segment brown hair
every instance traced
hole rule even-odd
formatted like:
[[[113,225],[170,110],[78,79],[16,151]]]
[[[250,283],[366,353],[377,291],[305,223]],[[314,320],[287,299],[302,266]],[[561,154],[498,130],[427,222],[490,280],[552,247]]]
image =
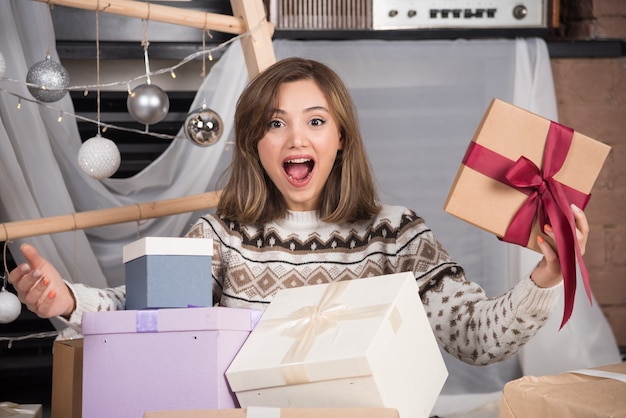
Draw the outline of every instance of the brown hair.
[[[261,224],[281,218],[288,212],[283,197],[265,172],[260,161],[257,144],[264,135],[272,116],[270,111],[276,107],[278,89],[282,83],[303,80],[313,80],[326,96],[331,112],[335,118],[342,138],[343,148],[338,154],[322,194],[318,211],[322,221],[338,223],[367,219],[381,211],[371,169],[365,150],[353,101],[344,83],[332,69],[317,61],[294,57],[279,61],[258,74],[248,85],[238,100],[235,115],[235,144],[232,161],[227,172],[228,178],[217,208],[218,214],[242,223]]]

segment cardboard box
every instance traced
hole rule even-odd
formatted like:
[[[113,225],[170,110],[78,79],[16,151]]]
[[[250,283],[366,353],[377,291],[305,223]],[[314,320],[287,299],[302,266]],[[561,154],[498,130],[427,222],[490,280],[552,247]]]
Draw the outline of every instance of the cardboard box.
[[[81,418],[82,414],[82,377],[83,355],[83,339],[76,339],[72,340],[60,340],[53,343],[52,386],[51,413],[51,418]]]
[[[221,307],[199,307],[136,311],[87,312],[83,317],[84,351],[83,374],[83,417],[96,418],[136,418],[151,410],[163,410],[233,408],[239,406],[224,377],[224,372],[258,320],[261,311]]]
[[[125,267],[126,295],[126,310],[136,310],[154,308],[168,308],[198,306],[213,306],[212,294],[211,261],[213,253],[213,239],[166,237],[146,237],[131,243],[123,247],[123,260]]]
[[[526,376],[508,383],[504,386],[500,410],[499,418],[524,418],[528,417],[539,418],[565,417],[572,418],[626,418],[626,362],[583,371],[600,375],[604,372],[613,373],[616,378],[596,376],[575,372],[571,372],[538,377],[532,376]]]
[[[21,418],[42,418],[42,404],[18,404],[10,402],[0,402],[0,417]]]
[[[286,408],[250,407],[246,409],[197,410],[146,412],[142,418],[398,418],[398,412],[394,409],[384,408]]]
[[[381,407],[397,409],[401,418],[414,418],[427,417],[447,377],[448,373],[419,296],[415,279],[410,272],[369,278],[280,290],[269,305],[258,324],[227,370],[226,376],[242,407],[257,406],[307,408]]]
[[[523,156],[530,160],[538,167],[542,168],[545,160],[544,151],[549,131],[553,125],[551,121],[525,110],[494,98],[478,127],[454,181],[444,206],[445,211],[465,221],[500,237],[504,237],[514,216],[528,198],[527,194],[468,166],[468,161],[488,162],[494,166],[489,169],[501,173],[505,160],[502,166],[496,165],[496,157],[504,157],[508,160],[507,164],[512,164]],[[604,144],[577,132],[573,132],[571,143],[563,165],[553,177],[557,181],[575,190],[570,199],[583,209],[589,194],[611,148]],[[536,218],[527,225],[533,224],[527,243],[519,244],[540,252],[535,238],[541,232]],[[472,151],[476,160],[467,160]],[[477,153],[485,147],[487,152]]]

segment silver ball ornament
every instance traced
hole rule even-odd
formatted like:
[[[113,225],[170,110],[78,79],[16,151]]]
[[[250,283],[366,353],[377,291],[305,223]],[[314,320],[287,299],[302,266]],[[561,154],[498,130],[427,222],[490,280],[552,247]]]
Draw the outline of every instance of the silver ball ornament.
[[[214,111],[206,107],[201,107],[190,112],[186,118],[184,125],[184,131],[187,137],[195,143],[202,146],[208,146],[213,144],[219,140],[223,132],[223,123],[221,117]]]
[[[6,324],[11,322],[15,320],[21,314],[22,305],[17,296],[3,288],[0,291],[0,324]]]
[[[59,100],[67,94],[67,88],[70,84],[69,79],[69,75],[66,69],[60,64],[52,60],[49,54],[44,60],[36,63],[29,69],[26,78],[26,82],[34,85],[29,85],[28,89],[32,96],[38,100],[44,102],[54,102]]]
[[[158,86],[150,84],[142,84],[132,90],[127,99],[127,108],[131,116],[138,122],[148,125],[157,123],[164,119],[168,112],[169,108],[169,99],[166,93]]]
[[[96,179],[104,179],[113,175],[119,167],[121,162],[121,157],[120,152],[116,144],[112,141],[98,134],[84,142],[81,146],[78,153],[78,162],[81,169],[90,177]]]

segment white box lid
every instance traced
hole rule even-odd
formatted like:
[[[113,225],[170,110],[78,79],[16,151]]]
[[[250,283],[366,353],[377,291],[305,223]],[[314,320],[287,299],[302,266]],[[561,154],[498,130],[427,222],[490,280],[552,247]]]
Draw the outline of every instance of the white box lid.
[[[140,257],[147,255],[180,255],[209,256],[213,256],[213,240],[208,238],[170,237],[146,237],[128,244],[123,247],[123,262],[125,263]]]

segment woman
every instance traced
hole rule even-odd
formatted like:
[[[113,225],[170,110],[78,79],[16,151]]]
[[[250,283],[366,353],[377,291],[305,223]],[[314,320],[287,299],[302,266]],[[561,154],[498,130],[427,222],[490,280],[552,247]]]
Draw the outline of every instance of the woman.
[[[538,242],[544,257],[530,275],[505,294],[497,298],[488,298],[477,284],[467,280],[461,267],[453,261],[421,218],[410,209],[379,203],[357,121],[357,116],[349,92],[336,73],[319,62],[297,58],[289,58],[274,64],[252,80],[238,101],[235,117],[236,144],[227,182],[215,214],[204,215],[192,227],[186,236],[213,238],[212,276],[214,301],[224,306],[264,309],[278,289],[408,271],[413,273],[419,286],[420,295],[437,339],[446,351],[463,361],[473,364],[487,364],[504,360],[514,354],[541,327],[555,307],[562,292],[562,278],[558,256],[550,245],[540,236]],[[11,271],[9,279],[28,308],[42,317],[62,316],[74,327],[79,327],[84,311],[124,309],[125,288],[96,289],[63,281],[58,272],[28,244],[21,249],[28,262]],[[584,253],[589,231],[585,215],[579,208],[571,207],[578,229],[578,244]]]

